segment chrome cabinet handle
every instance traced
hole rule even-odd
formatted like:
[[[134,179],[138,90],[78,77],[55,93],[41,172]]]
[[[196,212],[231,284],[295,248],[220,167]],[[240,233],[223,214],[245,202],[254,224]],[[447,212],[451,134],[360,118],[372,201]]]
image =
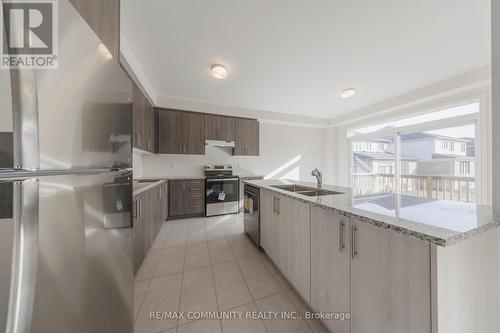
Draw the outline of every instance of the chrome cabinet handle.
[[[277,198],[277,214],[280,215],[280,198]]]
[[[358,230],[356,226],[352,226],[351,229],[351,246],[352,260],[354,260],[358,254],[357,249],[356,243],[357,241],[357,232]]]
[[[13,251],[12,255],[10,289],[6,328],[5,333],[21,333],[30,332],[33,314],[35,298],[38,257],[39,201],[39,187],[38,180],[29,180],[14,183],[13,218],[14,231],[13,234]]]
[[[345,248],[344,237],[344,233],[345,225],[344,221],[340,221],[339,226],[339,241],[338,239],[339,245],[339,252],[342,252]]]
[[[276,197],[273,197],[273,213],[276,213]]]

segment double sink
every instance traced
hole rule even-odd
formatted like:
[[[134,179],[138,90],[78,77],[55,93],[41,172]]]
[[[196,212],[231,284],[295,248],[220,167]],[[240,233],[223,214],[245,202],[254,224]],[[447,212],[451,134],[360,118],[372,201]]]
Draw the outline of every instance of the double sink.
[[[312,197],[316,197],[328,195],[345,194],[341,192],[340,192],[322,189],[304,186],[292,184],[288,185],[274,185],[270,187],[272,187],[291,192]]]

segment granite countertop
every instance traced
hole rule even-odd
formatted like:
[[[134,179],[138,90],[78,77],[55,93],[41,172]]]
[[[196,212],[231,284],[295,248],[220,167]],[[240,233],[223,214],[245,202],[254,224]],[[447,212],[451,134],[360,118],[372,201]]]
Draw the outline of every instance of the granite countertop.
[[[148,177],[134,178],[134,180],[139,181],[151,181],[170,180],[185,180],[183,179],[190,180],[205,179],[205,176],[157,176],[151,176],[153,177]]]
[[[141,178],[141,182],[134,180],[133,185],[133,196],[135,196],[163,183],[166,180],[153,180],[149,181],[143,180]]]
[[[272,187],[274,185],[297,184],[316,188],[316,183],[298,181],[278,180],[246,180],[245,183],[261,188],[273,191],[285,196],[303,201],[310,204],[335,211],[347,216],[384,228],[389,229],[444,247],[452,245],[472,236],[500,226],[500,218],[494,215],[491,207],[477,204],[444,200],[437,200],[405,195],[396,195],[392,193],[381,193],[359,196],[353,196],[350,188],[327,185],[323,185],[324,189],[340,192],[344,194],[329,195],[318,197],[310,197]]]
[[[199,176],[168,176],[146,177],[136,178],[133,180],[140,181],[149,181],[168,180],[184,180],[182,179],[191,180],[203,179],[207,178],[203,175]],[[235,175],[235,177],[239,177],[242,180],[264,179],[264,176],[258,175]]]

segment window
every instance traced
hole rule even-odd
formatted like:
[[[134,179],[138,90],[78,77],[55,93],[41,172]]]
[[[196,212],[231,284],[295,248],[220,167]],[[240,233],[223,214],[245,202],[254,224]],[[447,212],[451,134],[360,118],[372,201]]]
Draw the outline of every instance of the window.
[[[404,175],[408,175],[410,172],[410,163],[411,162],[405,160],[401,161],[401,174]]]
[[[356,150],[356,147],[362,143],[367,147],[373,144],[377,147],[382,147],[379,143],[380,141],[387,142],[394,142],[392,137],[378,138],[352,142],[353,149],[352,160],[353,171],[352,169],[354,187],[356,195],[362,195],[371,193],[386,192],[393,192],[395,179],[394,175],[395,157],[394,153],[390,149],[391,144],[383,144],[383,150],[373,152],[366,149],[364,151]]]
[[[370,126],[358,128],[351,130],[348,134],[349,137],[362,134],[374,133],[381,130],[393,128],[399,128],[412,125],[427,123],[438,120],[448,119],[450,118],[479,113],[480,109],[480,102],[476,102],[459,106],[415,116],[412,116],[397,120],[384,122]]]
[[[460,161],[460,174],[465,175],[469,175],[471,170],[470,161]]]
[[[379,134],[356,129],[351,133],[358,133],[350,138],[353,145],[352,166],[352,185],[355,195],[359,196],[383,192],[395,192],[403,195],[444,200],[471,202],[476,202],[475,150],[474,146],[476,134],[476,120],[472,117],[459,116],[450,120],[455,126],[445,127],[446,122],[434,123],[430,113],[429,122],[414,125],[416,116],[384,124],[403,124],[404,126],[393,127],[388,129],[386,125],[382,127]],[[356,152],[355,148],[360,141],[370,146],[374,143],[379,150],[363,152]],[[469,108],[479,110],[473,103]],[[467,110],[465,105],[462,110]],[[398,160],[400,165],[395,165]]]

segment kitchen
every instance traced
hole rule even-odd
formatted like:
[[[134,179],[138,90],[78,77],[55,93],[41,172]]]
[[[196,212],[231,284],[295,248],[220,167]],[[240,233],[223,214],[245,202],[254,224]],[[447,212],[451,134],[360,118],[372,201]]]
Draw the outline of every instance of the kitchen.
[[[392,68],[381,66],[390,79],[409,77],[409,67],[398,61],[407,47],[417,68],[422,82],[410,88],[378,89],[379,99],[368,103],[368,83],[336,86],[331,95],[321,96],[309,107],[311,87],[291,84],[298,80],[314,80],[339,67],[316,55],[318,64],[305,64],[309,50],[298,50],[284,63],[278,63],[268,54],[254,55],[249,48],[264,44],[284,60],[284,52],[298,48],[283,31],[253,35],[246,44],[237,43],[237,34],[246,35],[251,27],[242,24],[238,31],[224,31],[225,24],[205,23],[205,14],[216,11],[205,6],[193,11],[179,4],[163,7],[175,9],[176,17],[170,16],[168,26],[189,22],[189,40],[177,40],[172,32],[163,36],[176,51],[169,56],[169,72],[181,81],[170,80],[162,73],[144,70],[139,63],[157,62],[169,51],[157,45],[153,54],[139,56],[136,66],[147,73],[139,90],[151,100],[151,112],[156,114],[156,149],[134,149],[134,178],[144,180],[160,179],[171,184],[167,200],[173,213],[166,220],[136,276],[136,303],[136,330],[140,332],[176,331],[253,332],[497,332],[498,324],[498,296],[498,220],[489,206],[493,199],[491,163],[492,136],[490,100],[491,94],[488,24],[484,21],[485,44],[476,40],[462,43],[478,53],[459,56],[449,69],[466,59],[478,61],[474,66],[436,78],[445,64],[431,61],[448,52],[434,43],[438,39],[451,50],[455,32],[435,40],[411,39],[415,45],[406,44],[390,30],[382,32],[393,37],[392,41],[370,34],[380,45],[367,42],[373,53],[392,59]],[[170,311],[298,311],[304,319],[309,312],[318,315],[307,320],[206,320],[151,321],[146,318],[159,302]],[[155,295],[144,283],[178,275],[182,285],[169,295],[179,300],[179,304],[162,303],[166,296]],[[308,44],[314,50],[322,50],[335,59],[342,57],[320,41],[329,40],[314,29]],[[228,4],[222,14],[225,19],[246,21],[240,7]],[[318,117],[326,99],[332,108],[350,110],[322,121]],[[349,53],[359,61],[345,65],[356,73],[356,66],[382,77],[370,67],[372,63]],[[467,6],[471,17],[490,11],[487,3]],[[300,38],[304,38],[303,26],[290,27],[287,15],[280,23]],[[129,18],[149,35],[156,23]],[[272,6],[269,13],[259,12],[264,27],[279,9]],[[431,15],[426,7],[407,17],[413,23],[422,15]],[[445,22],[456,30],[467,29],[463,22]],[[213,281],[202,288],[194,273]],[[269,46],[266,40],[284,38],[281,44]],[[312,10],[318,21],[330,26],[316,10]],[[249,79],[259,80],[263,87],[249,86]],[[249,91],[264,100],[246,100]],[[285,68],[296,73],[296,79],[284,75]],[[280,84],[278,89],[266,82],[267,77]],[[268,97],[265,89],[283,94]],[[405,34],[412,23],[400,24]],[[262,110],[287,110],[285,115]],[[344,78],[328,81],[331,88]],[[182,117],[191,117],[189,125],[183,125]],[[292,103],[278,96],[294,96]],[[450,19],[466,8],[456,8]],[[301,5],[288,7],[289,15]],[[440,50],[431,55],[421,50]],[[415,34],[424,37],[428,28]],[[180,56],[187,49],[197,52]],[[367,103],[356,107],[358,98]],[[149,46],[129,37],[144,48]],[[219,48],[208,47],[207,40]],[[317,90],[326,90],[320,82]],[[361,81],[370,75],[363,72]]]
[[[369,333],[390,332],[441,333],[500,332],[500,187],[499,118],[496,108],[500,103],[500,4],[498,0],[353,3],[282,1],[233,2],[225,0],[209,1],[58,0],[30,9],[26,15],[51,16],[52,29],[23,28],[16,13],[29,7],[3,0],[1,19],[9,57],[22,57],[21,40],[40,44],[29,51],[35,54],[48,45],[57,67],[0,67],[0,325],[7,333],[124,332],[146,333],[231,332]],[[51,30],[54,43],[48,43],[44,32]]]

